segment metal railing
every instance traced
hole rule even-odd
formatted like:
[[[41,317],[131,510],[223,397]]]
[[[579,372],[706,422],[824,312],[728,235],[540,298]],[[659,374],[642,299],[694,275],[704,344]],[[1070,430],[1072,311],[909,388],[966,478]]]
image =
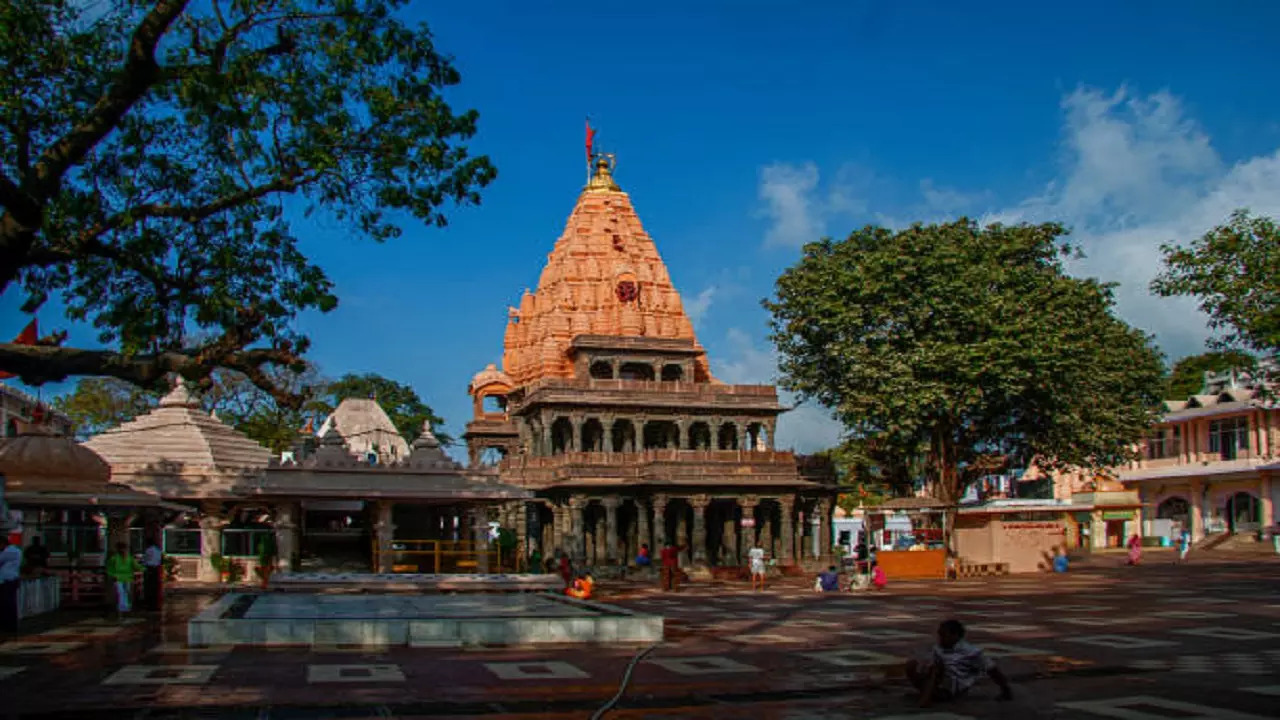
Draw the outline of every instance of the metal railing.
[[[374,568],[380,568],[387,564],[393,573],[460,574],[487,572],[494,573],[515,571],[515,557],[503,558],[496,543],[479,543],[475,541],[463,540],[395,539],[391,542],[390,547],[381,547],[375,539],[373,548]]]

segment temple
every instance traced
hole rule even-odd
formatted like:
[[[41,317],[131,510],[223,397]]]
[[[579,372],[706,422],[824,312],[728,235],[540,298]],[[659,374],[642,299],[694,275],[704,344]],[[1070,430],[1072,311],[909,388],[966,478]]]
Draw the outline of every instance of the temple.
[[[616,184],[613,156],[594,155],[592,173],[546,263],[534,292],[525,291],[518,306],[508,311],[500,370],[494,363],[477,373],[468,387],[475,412],[464,433],[472,468],[496,466],[503,482],[535,491],[537,497],[515,518],[523,554],[564,550],[580,564],[601,567],[630,563],[643,543],[655,547],[671,542],[684,548],[686,564],[701,571],[717,565],[741,565],[750,546],[760,544],[785,567],[825,562],[830,549],[835,474],[773,447],[777,418],[784,410],[772,385],[729,385],[716,379],[655,244],[644,229],[628,195]]]

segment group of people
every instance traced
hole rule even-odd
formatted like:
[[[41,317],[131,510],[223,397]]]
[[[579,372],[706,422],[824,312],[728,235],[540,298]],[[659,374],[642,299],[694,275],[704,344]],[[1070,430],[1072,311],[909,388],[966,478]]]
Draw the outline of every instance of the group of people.
[[[162,603],[163,554],[157,541],[150,540],[143,552],[141,562],[131,554],[126,543],[119,543],[107,559],[103,570],[119,616],[132,611],[135,581],[139,573],[142,579],[141,601],[143,608],[150,611],[160,611]],[[33,537],[25,549],[5,535],[0,535],[0,631],[16,632],[19,619],[18,595],[23,578],[38,578],[48,575],[50,552],[39,536]]]

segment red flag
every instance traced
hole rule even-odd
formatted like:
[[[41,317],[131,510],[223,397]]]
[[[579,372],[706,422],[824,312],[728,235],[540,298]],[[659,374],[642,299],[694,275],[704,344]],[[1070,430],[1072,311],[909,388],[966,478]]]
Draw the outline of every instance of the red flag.
[[[25,345],[35,345],[38,337],[37,321],[34,317],[21,332],[12,342],[12,344]],[[4,379],[16,377],[14,374],[0,371],[0,379]]]
[[[589,117],[586,121],[586,140],[585,144],[586,148],[586,154],[588,166],[590,166],[593,154],[593,149],[595,130],[590,127]]]

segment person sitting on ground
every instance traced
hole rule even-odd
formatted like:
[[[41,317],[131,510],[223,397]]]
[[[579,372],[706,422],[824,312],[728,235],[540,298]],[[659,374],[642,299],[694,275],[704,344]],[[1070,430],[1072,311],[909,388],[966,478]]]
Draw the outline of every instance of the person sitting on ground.
[[[650,549],[647,544],[641,544],[636,559],[637,566],[642,567],[649,567],[652,563]]]
[[[985,672],[1000,688],[999,701],[1012,699],[1012,691],[1007,679],[992,660],[986,657],[982,651],[965,640],[965,628],[958,620],[950,619],[941,623],[937,631],[938,643],[932,650],[930,660],[924,663],[914,660],[908,661],[906,668],[907,677],[920,692],[919,705],[926,708],[936,700],[951,700],[964,696]]]
[[[887,577],[882,568],[877,563],[872,561],[871,584],[877,590],[884,590],[887,585]]]
[[[586,600],[591,598],[594,586],[594,581],[591,575],[588,573],[578,577],[570,588],[565,589],[565,595],[578,599]]]
[[[829,566],[826,572],[819,573],[817,581],[817,589],[821,592],[835,592],[839,590],[839,574],[836,566]]]
[[[1069,566],[1069,560],[1065,549],[1059,549],[1058,553],[1053,560],[1053,571],[1056,573],[1067,573]]]

